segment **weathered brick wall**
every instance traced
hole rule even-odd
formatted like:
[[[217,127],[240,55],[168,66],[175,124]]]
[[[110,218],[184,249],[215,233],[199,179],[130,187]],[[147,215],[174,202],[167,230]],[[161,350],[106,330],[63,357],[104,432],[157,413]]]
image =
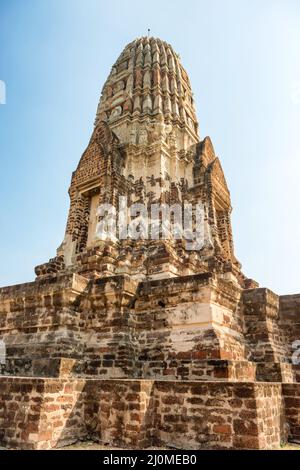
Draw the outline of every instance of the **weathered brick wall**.
[[[1,374],[39,376],[52,376],[85,374],[98,375],[110,373],[115,376],[124,377],[133,375],[131,351],[127,325],[126,307],[137,286],[127,278],[121,277],[96,281],[90,286],[89,281],[81,276],[71,274],[40,280],[38,282],[0,289],[0,339],[4,341],[6,346],[6,365],[0,365]]]
[[[172,447],[197,449],[206,448],[256,448],[265,449],[278,448],[286,438],[284,426],[284,412],[280,384],[250,383],[210,382],[144,381],[123,381],[117,384],[114,380],[100,381],[88,381],[86,388],[88,392],[89,401],[87,406],[89,419],[94,425],[93,438],[117,446],[141,447],[149,445],[167,445]]]
[[[281,329],[285,332],[287,339],[289,354],[290,358],[295,351],[292,346],[294,342],[300,340],[300,294],[294,295],[280,296],[279,300],[280,310],[280,325]],[[297,358],[300,358],[299,354]],[[296,348],[299,349],[299,346]]]
[[[285,383],[300,382],[300,366],[295,366],[290,363],[276,362],[260,362],[256,364],[256,374],[255,378],[259,381],[272,382],[281,382]]]
[[[161,377],[187,379],[205,378],[206,373],[205,368],[211,369],[214,364],[212,360],[223,360],[244,362],[246,352],[242,332],[242,328],[237,311],[239,300],[239,292],[227,283],[217,282],[210,273],[158,281],[153,281],[141,284],[134,305],[134,309],[130,310],[129,323],[136,346],[135,363],[136,370],[142,370],[142,377],[149,378],[157,378]],[[226,329],[219,328],[220,323],[226,325]],[[210,360],[210,366],[205,362]],[[211,372],[211,378],[215,373]]]
[[[157,445],[196,449],[207,448],[277,448],[285,437],[284,425],[284,408],[281,401],[281,384],[216,382],[188,382],[137,380],[76,380],[40,379],[0,377],[0,444],[12,447],[31,449],[43,449],[57,447],[80,439],[89,438],[112,445],[130,448]],[[285,389],[288,412],[288,418],[293,426],[291,433],[296,436],[299,428],[292,414],[296,402],[289,401],[294,390]]]
[[[80,380],[66,381],[60,380],[5,377],[0,377],[0,444],[11,448],[34,449],[45,449],[67,444],[75,441],[86,435],[84,416],[83,397],[82,392],[85,385],[84,381]]]
[[[285,330],[279,327],[276,297],[259,288],[243,293],[244,309],[240,310],[240,291],[234,286],[208,273],[139,284],[126,275],[90,280],[78,275],[60,275],[32,283],[0,289],[0,339],[5,340],[7,351],[6,365],[0,365],[0,374],[52,377],[73,376],[111,378],[127,378],[201,380],[219,379],[241,381],[259,380],[266,381],[291,381],[300,379],[300,375],[288,362],[287,346],[284,340]],[[243,335],[243,313],[245,321],[246,342]]]
[[[250,289],[243,291],[242,297],[245,331],[245,338],[248,344],[250,352],[250,360],[263,363],[266,362],[290,362],[288,339],[284,330],[279,323],[279,297],[268,289]]]
[[[32,283],[9,287],[0,289],[0,339],[4,341],[6,346],[6,363],[1,373],[25,375],[55,375],[60,367],[56,360],[60,358],[82,358],[84,343],[80,329],[82,322],[82,313],[77,301],[84,292],[88,284],[87,280],[80,276],[71,274],[58,276]]]
[[[124,447],[133,448],[137,447],[142,448],[151,444],[151,436],[150,431],[152,430],[154,407],[154,400],[153,391],[155,385],[153,381],[142,380],[124,380],[120,381],[108,380],[102,381],[97,380],[93,381],[88,381],[85,389],[86,411],[85,417],[89,434],[94,439],[103,443]]]
[[[300,442],[300,384],[299,383],[295,384],[283,384],[282,387],[284,399],[286,419],[286,422],[288,426],[288,431],[291,442],[292,441]]]
[[[243,339],[239,315],[235,313],[240,294],[228,284],[216,279],[210,273],[141,284],[141,288],[127,276],[107,277],[92,281],[78,275],[60,275],[32,283],[0,289],[0,339],[5,340],[7,351],[6,363],[0,370],[2,374],[57,377],[68,374],[73,375],[129,378],[208,379],[220,378],[238,380],[250,380],[254,378],[253,366],[246,363]],[[219,329],[221,323],[226,324],[226,330]],[[163,286],[164,296],[161,290],[161,282]]]
[[[282,396],[282,388],[281,384],[269,383],[271,384],[263,383],[258,384],[252,384],[254,389],[257,414],[257,423],[259,432],[260,448],[263,449],[272,449],[280,444],[285,443],[288,438],[288,434],[287,432],[283,397]],[[244,442],[246,448],[247,444],[247,440],[245,437]]]
[[[280,424],[282,413],[280,385],[229,383],[210,383],[206,384],[197,382],[183,383],[174,382],[170,383],[156,382],[156,389],[157,404],[154,425],[155,435],[159,442],[168,443],[179,448],[240,448],[275,448],[279,446],[281,437]]]

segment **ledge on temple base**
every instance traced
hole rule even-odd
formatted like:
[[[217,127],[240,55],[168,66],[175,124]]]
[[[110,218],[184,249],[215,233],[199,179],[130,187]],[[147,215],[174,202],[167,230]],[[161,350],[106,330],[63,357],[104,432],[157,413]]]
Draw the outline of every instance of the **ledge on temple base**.
[[[288,438],[287,429],[290,425],[290,437],[298,438],[300,426],[300,415],[294,411],[299,409],[300,391],[300,384],[257,383],[251,382],[228,382],[133,380],[52,379],[38,378],[0,377],[0,445],[10,448],[29,449],[49,449],[59,447],[81,439],[91,439],[114,446],[126,448],[141,448],[152,445],[164,446],[168,445],[184,449],[276,449]]]

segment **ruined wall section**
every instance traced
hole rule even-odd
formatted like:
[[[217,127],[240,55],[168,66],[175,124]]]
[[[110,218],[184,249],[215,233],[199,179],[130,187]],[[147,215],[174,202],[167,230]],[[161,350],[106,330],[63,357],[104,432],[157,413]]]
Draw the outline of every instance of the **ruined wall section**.
[[[299,349],[299,345],[293,348],[293,343],[300,340],[300,297],[299,293],[294,295],[279,296],[279,322],[282,329],[284,329],[287,338],[288,352],[291,357],[298,347]]]
[[[18,375],[49,376],[58,375],[62,373],[70,374],[75,361],[82,357],[84,350],[84,338],[82,329],[80,329],[82,313],[77,302],[89,283],[86,279],[76,275],[63,275],[48,280],[4,288],[0,289],[0,335],[5,344],[6,350],[6,357],[5,364],[0,365],[1,374]]]
[[[248,345],[250,353],[248,358],[257,363],[257,380],[290,382],[299,380],[299,366],[292,365],[292,344],[294,339],[297,338],[297,328],[298,322],[296,318],[297,314],[293,300],[288,296],[281,299],[275,294],[267,289],[251,289],[243,291],[242,299],[243,303],[242,309],[245,325],[245,339]]]
[[[0,381],[0,440],[1,444],[9,448],[30,449],[52,449],[87,438],[112,446],[128,448],[146,448],[153,445],[189,449],[278,449],[288,436],[295,438],[298,436],[299,418],[294,412],[299,393],[299,385],[293,385],[217,382],[172,382],[145,380],[75,380],[42,379],[2,377]],[[286,414],[283,402],[284,397],[286,405]]]
[[[40,280],[30,284],[1,289],[0,316],[1,338],[5,341],[7,349],[7,362],[1,369],[3,374],[13,374],[49,376],[68,376],[135,377],[193,379],[216,379],[249,380],[255,376],[253,365],[246,363],[247,351],[244,343],[239,306],[240,292],[229,282],[206,273],[199,275],[145,282],[140,284],[127,275],[122,275],[91,280],[76,274],[65,275]]]
[[[243,380],[253,378],[255,374],[251,364],[247,364],[245,359],[248,353],[245,349],[241,320],[239,314],[239,293],[229,282],[218,280],[210,274],[201,274],[193,276],[157,281],[145,282],[141,284],[134,305],[130,313],[129,324],[132,329],[132,335],[135,345],[135,370],[140,370],[143,377],[173,379],[196,379],[206,380],[210,378],[222,379],[229,376],[234,380]]]

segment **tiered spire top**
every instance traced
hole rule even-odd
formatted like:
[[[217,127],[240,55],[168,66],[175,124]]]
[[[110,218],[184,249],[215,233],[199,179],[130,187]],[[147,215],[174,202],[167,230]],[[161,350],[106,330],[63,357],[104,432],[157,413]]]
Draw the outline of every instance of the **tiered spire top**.
[[[179,57],[168,43],[155,38],[142,37],[127,45],[114,65],[108,78],[103,88],[101,97],[97,112],[96,124],[100,121],[104,121],[114,125],[125,119],[142,121],[147,120],[160,121],[187,129],[191,136],[198,140],[198,126],[189,78],[180,61]]]

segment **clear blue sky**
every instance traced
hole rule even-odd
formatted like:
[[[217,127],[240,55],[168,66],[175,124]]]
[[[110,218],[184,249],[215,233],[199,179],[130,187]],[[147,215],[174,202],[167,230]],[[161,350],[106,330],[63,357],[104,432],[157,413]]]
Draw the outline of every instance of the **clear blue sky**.
[[[0,105],[0,151],[1,163],[0,198],[1,202],[0,261],[0,285],[9,285],[33,280],[33,266],[46,261],[54,255],[63,238],[69,203],[67,192],[71,175],[90,137],[101,88],[113,63],[126,44],[137,37],[146,35],[149,26],[152,35],[170,42],[179,54],[190,76],[196,101],[201,137],[210,136],[222,163],[232,196],[233,213],[232,217],[236,252],[246,274],[278,293],[300,293],[300,73],[300,4],[298,0],[136,0],[0,0],[0,79],[5,81],[7,90],[6,105]]]

